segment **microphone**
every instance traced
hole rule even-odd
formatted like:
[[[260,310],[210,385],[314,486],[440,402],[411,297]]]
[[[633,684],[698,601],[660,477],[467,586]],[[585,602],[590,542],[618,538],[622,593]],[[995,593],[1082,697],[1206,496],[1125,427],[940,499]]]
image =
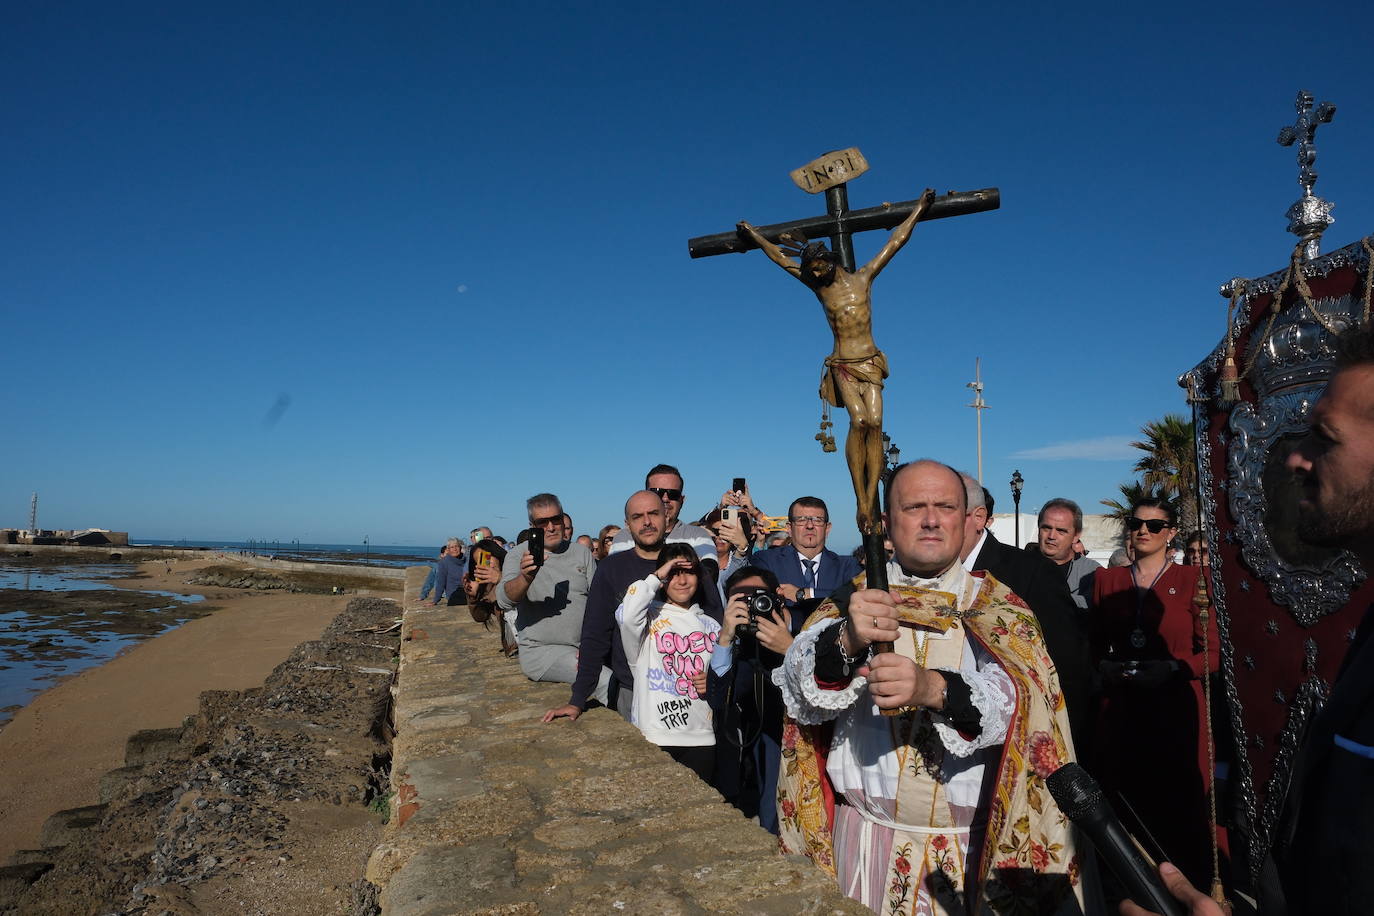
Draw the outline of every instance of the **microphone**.
[[[1165,888],[1154,869],[1150,867],[1106,800],[1099,785],[1088,772],[1075,763],[1067,763],[1046,779],[1048,789],[1061,811],[1088,836],[1098,853],[1125,887],[1132,901],[1163,916],[1188,916],[1187,911]]]

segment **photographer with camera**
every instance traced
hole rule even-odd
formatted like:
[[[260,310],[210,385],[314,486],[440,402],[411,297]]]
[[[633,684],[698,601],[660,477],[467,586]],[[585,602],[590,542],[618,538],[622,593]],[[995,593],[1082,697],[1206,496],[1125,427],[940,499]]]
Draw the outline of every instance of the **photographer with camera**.
[[[496,600],[507,619],[514,617],[521,669],[531,680],[573,682],[577,673],[579,645],[587,596],[597,563],[587,548],[565,537],[564,513],[557,495],[543,492],[526,501],[532,536],[508,552],[502,565],[501,585],[496,589]],[[604,702],[611,672],[602,668],[594,695]]]
[[[771,682],[771,673],[793,641],[793,615],[784,604],[777,579],[769,569],[748,565],[737,569],[726,581],[725,590],[728,600],[719,639],[720,647],[712,658],[708,698],[717,714],[719,742],[717,788],[747,816],[758,815],[760,825],[776,835],[778,828],[775,795],[781,754],[782,706],[780,690]]]

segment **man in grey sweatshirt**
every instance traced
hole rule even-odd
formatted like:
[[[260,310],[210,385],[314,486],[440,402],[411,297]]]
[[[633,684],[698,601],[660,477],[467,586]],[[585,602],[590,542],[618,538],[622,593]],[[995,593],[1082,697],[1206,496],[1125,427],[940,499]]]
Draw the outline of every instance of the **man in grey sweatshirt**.
[[[531,527],[543,532],[543,565],[537,565],[527,542],[517,545],[507,553],[503,566],[501,583],[496,592],[498,604],[514,621],[522,671],[532,680],[572,683],[576,679],[578,650],[586,600],[596,563],[589,549],[567,537],[563,523],[564,513],[557,495],[542,492],[527,500],[527,512]],[[603,666],[593,695],[604,704],[611,671]]]

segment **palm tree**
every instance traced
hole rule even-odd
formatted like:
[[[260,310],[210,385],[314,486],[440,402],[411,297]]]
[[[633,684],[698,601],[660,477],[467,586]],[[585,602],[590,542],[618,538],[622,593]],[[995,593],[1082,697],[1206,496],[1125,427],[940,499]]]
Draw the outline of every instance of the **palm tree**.
[[[1121,501],[1106,499],[1099,500],[1101,504],[1112,510],[1106,515],[1119,521],[1124,521],[1131,513],[1133,508],[1143,499],[1157,495],[1152,490],[1148,491],[1143,483],[1136,481],[1119,485],[1122,497]]]
[[[1146,441],[1133,442],[1132,446],[1147,453],[1135,465],[1134,470],[1141,473],[1141,480],[1145,488],[1157,490],[1159,495],[1174,501],[1178,508],[1180,526],[1183,531],[1197,530],[1198,522],[1196,495],[1196,455],[1193,423],[1180,414],[1166,414],[1162,419],[1145,424],[1141,430]]]

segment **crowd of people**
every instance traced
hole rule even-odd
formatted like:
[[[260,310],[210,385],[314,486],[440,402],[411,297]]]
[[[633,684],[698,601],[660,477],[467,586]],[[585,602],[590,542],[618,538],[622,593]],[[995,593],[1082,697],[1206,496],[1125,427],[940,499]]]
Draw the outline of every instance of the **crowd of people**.
[[[1089,856],[1045,790],[1045,779],[1069,760],[1081,762],[1132,814],[1133,824],[1181,869],[1166,871],[1172,888],[1199,913],[1207,907],[1188,887],[1210,885],[1213,835],[1207,801],[1215,770],[1208,747],[1206,682],[1219,668],[1219,640],[1206,608],[1208,545],[1198,534],[1180,536],[1175,508],[1163,498],[1142,498],[1125,518],[1124,561],[1102,566],[1085,556],[1082,509],[1068,498],[1049,499],[1038,512],[1038,539],[1024,550],[1000,543],[989,528],[993,498],[974,478],[927,458],[897,467],[883,482],[888,588],[866,588],[862,554],[829,550],[830,516],[824,499],[801,495],[788,506],[784,531],[774,532],[746,486],[724,492],[694,524],[683,520],[685,482],[676,467],[658,464],[626,499],[622,522],[579,537],[559,497],[546,491],[526,500],[529,528],[512,544],[482,527],[447,543],[422,596],[433,603],[466,603],[475,619],[492,621],[530,680],[569,683],[568,701],[545,712],[544,722],[574,721],[595,705],[612,709],[794,851],[834,874],[844,892],[880,912],[981,912],[992,901],[1014,901],[1027,912],[1094,911],[1104,892]],[[1289,465],[1308,486],[1303,535],[1374,555],[1374,353],[1342,368],[1315,412],[1315,433]],[[1296,823],[1316,845],[1338,843],[1309,817]],[[1289,874],[1288,901],[1307,899],[1307,884]],[[1320,802],[1336,804],[1327,785]]]

